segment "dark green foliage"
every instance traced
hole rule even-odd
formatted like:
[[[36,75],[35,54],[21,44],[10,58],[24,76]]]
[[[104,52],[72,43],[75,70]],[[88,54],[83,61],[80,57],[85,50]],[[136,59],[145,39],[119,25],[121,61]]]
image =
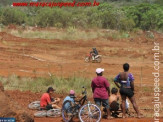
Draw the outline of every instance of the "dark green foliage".
[[[113,5],[108,2],[101,3],[99,6],[95,7],[65,7],[61,8],[57,7],[52,8],[46,7],[12,7],[8,7],[4,8],[0,7],[0,24],[8,25],[9,24],[15,24],[20,25],[25,23],[27,25],[32,26],[36,25],[42,27],[53,27],[64,28],[68,27],[85,28],[95,28],[114,29],[122,31],[130,31],[134,29],[135,28],[139,28],[145,30],[163,30],[163,7],[158,4],[154,4],[157,2],[162,2],[158,0],[152,3],[147,2],[142,4],[135,4],[128,6],[120,6],[118,7]]]
[[[163,27],[163,7],[159,5],[155,4],[140,4],[140,5],[128,7],[124,8],[124,10],[128,18],[133,19],[135,23],[135,27],[138,27],[144,30],[157,29],[162,29]]]
[[[63,10],[59,8],[43,8],[38,11],[35,20],[36,18],[36,24],[37,24],[42,27],[52,26],[57,27],[66,27],[68,23],[69,19],[69,17],[72,15],[66,11]]]
[[[16,8],[7,8],[9,7],[5,8],[2,10],[1,10],[0,14],[1,12],[1,20],[2,24],[6,25],[11,24],[15,24],[20,25],[24,23],[25,23],[26,15],[25,13]]]
[[[155,0],[155,3],[160,5],[163,6],[163,0]]]

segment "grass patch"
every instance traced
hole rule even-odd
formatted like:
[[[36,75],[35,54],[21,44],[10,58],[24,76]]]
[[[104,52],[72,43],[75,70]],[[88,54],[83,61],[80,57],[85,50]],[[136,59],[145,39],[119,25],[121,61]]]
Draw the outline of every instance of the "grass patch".
[[[28,38],[34,38],[49,39],[53,39],[68,40],[78,40],[82,39],[83,40],[87,40],[97,38],[101,35],[104,35],[100,32],[90,32],[80,31],[76,29],[70,28],[67,29],[63,31],[54,31],[56,32],[50,31],[45,31],[47,30],[39,31],[31,31],[27,30],[22,32],[23,33],[18,33],[20,32],[16,30],[12,30],[11,33],[12,34],[19,37]]]
[[[10,45],[9,44],[7,41],[3,40],[2,39],[2,44],[6,45]]]
[[[74,89],[76,93],[76,94],[80,95],[82,90],[83,85],[84,86],[86,87],[88,92],[88,96],[91,96],[92,94],[91,85],[91,81],[92,79],[80,77],[74,76],[66,78],[58,77],[57,77],[53,75],[50,77],[45,78],[41,77],[36,78],[26,77],[19,77],[15,75],[12,75],[6,78],[4,77],[0,77],[0,80],[4,86],[5,90],[12,90],[29,91],[27,90],[34,92],[41,92],[41,93],[46,91],[49,86],[51,86],[55,88],[57,93],[64,94],[66,94],[70,91],[68,90]],[[116,86],[114,84],[112,81],[114,79],[110,78],[108,79],[111,84],[111,88]]]
[[[25,47],[28,46],[28,43],[24,43],[26,42],[20,44],[20,45]]]
[[[47,39],[51,39],[68,40],[88,40],[98,38],[103,38],[108,39],[106,38],[111,37],[115,39],[126,38],[130,37],[130,35],[128,33],[115,31],[113,30],[103,30],[99,29],[95,30],[83,30],[77,29],[73,27],[71,27],[64,29],[60,29],[51,31],[45,30],[34,30],[36,31],[30,30],[26,30],[19,32],[19,30],[11,30],[10,33],[18,37],[29,38],[36,38]]]
[[[7,46],[15,46],[16,44],[10,41],[2,40],[2,44],[6,45]]]
[[[127,32],[115,32],[111,34],[111,36],[113,39],[117,39],[128,38],[130,37],[130,34]]]
[[[150,92],[152,89],[153,88],[147,87],[143,87],[143,91],[146,92]]]

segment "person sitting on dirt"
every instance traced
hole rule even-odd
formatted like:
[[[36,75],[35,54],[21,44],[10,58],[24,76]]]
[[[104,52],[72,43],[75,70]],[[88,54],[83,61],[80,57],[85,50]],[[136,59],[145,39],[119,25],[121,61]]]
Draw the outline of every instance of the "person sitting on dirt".
[[[70,90],[69,95],[70,96],[66,96],[66,97],[63,102],[63,103],[68,100],[74,103],[75,102],[74,97],[75,99],[75,94],[74,90]]]
[[[119,95],[116,93],[118,93],[118,89],[116,88],[112,88],[111,93],[112,93],[109,98],[110,109],[111,111],[115,111],[115,112],[119,110],[119,102],[118,104],[119,99]]]
[[[95,58],[98,54],[98,52],[96,48],[91,48],[94,50],[90,52],[91,57],[92,55],[92,60],[95,60]]]
[[[120,87],[120,92],[122,100],[122,106],[123,118],[127,117],[126,116],[126,110],[125,108],[126,98],[127,96],[133,105],[133,107],[137,114],[138,118],[140,118],[140,113],[138,109],[134,95],[134,78],[132,74],[127,71],[129,71],[129,67],[130,67],[128,63],[127,63],[123,64],[123,66],[124,72],[119,73],[116,77],[115,76],[114,82],[119,89]]]
[[[69,101],[71,101],[74,105],[75,101],[75,94],[74,90],[70,90],[69,95],[65,97],[64,101],[63,99],[63,105],[64,103],[64,102]],[[64,105],[65,109],[67,109],[70,105],[71,104],[67,103]]]
[[[110,84],[108,83],[107,79],[102,76],[104,71],[105,70],[101,68],[97,68],[96,71],[97,77],[95,77],[92,81],[91,85],[93,94],[93,97],[96,105],[97,104],[100,108],[102,103],[102,105],[105,109],[106,107],[107,119],[111,118],[110,114],[108,98],[110,94],[110,87],[109,89]]]
[[[58,106],[58,104],[60,101],[60,99],[58,98],[54,98],[56,99],[52,98],[52,94],[53,94],[55,90],[51,87],[49,87],[47,91],[47,93],[44,93],[41,98],[40,103],[41,110],[49,110],[54,108],[58,109],[62,109]]]
[[[119,107],[120,105],[119,105],[119,98],[120,96],[117,94],[118,93],[118,89],[117,88],[112,88],[111,92],[112,94],[110,95],[110,97],[109,97],[110,111],[114,111],[114,114],[117,116],[118,113],[117,113],[119,109]],[[128,113],[129,104],[126,98],[126,113]],[[122,105],[121,106],[122,106]],[[122,108],[122,107],[121,107]]]

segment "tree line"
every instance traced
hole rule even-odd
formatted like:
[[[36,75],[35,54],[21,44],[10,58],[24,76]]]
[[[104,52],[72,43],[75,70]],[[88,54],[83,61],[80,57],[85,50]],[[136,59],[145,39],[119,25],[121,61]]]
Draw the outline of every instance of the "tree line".
[[[134,5],[126,6],[122,6],[118,7],[114,6],[107,2],[105,2],[96,7],[65,7],[61,9],[56,7],[52,8],[44,7],[10,7],[12,6],[4,7],[0,7],[0,24],[3,25],[7,25],[12,24],[19,25],[36,26],[36,25],[40,27],[54,27],[63,28],[72,27],[88,29],[89,28],[95,28],[112,29],[126,31],[132,31],[133,29],[154,30],[163,30],[163,6],[157,4],[143,3]]]

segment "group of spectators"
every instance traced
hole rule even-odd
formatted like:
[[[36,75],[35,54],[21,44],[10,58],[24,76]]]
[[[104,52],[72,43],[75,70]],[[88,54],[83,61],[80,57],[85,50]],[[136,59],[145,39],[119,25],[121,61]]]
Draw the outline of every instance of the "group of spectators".
[[[126,114],[128,109],[128,105],[127,96],[128,98],[132,104],[135,111],[136,111],[138,118],[140,118],[140,113],[138,109],[134,95],[134,78],[132,74],[128,72],[130,67],[128,63],[124,63],[126,64],[123,64],[123,69],[124,71],[119,73],[114,79],[114,81],[115,85],[119,88],[120,96],[121,94],[122,103],[120,106],[118,103],[119,99],[119,95],[117,95],[118,91],[118,89],[116,88],[112,88],[111,92],[113,92],[110,95],[110,85],[107,79],[104,77],[103,76],[104,69],[100,68],[97,68],[96,71],[97,77],[95,77],[92,81],[91,88],[92,86],[93,97],[96,105],[101,106],[102,103],[102,105],[105,109],[106,108],[107,115],[107,119],[111,118],[111,112],[109,111],[117,111],[121,106],[122,112],[122,117],[125,118],[126,118]]]
[[[125,118],[126,118],[126,114],[128,110],[129,106],[129,104],[127,98],[129,99],[133,106],[133,107],[137,114],[138,118],[140,118],[140,113],[138,109],[134,95],[134,78],[132,74],[128,72],[130,67],[128,63],[124,63],[126,64],[123,64],[123,72],[121,72],[115,77],[114,82],[117,87],[116,89],[115,87],[110,90],[110,85],[108,81],[104,76],[103,78],[104,69],[100,68],[97,68],[96,71],[97,76],[92,80],[91,85],[92,90],[93,94],[94,101],[96,105],[98,105],[101,109],[101,104],[104,108],[105,113],[106,111],[106,119],[108,119],[112,118],[111,113],[113,111],[115,112],[119,110],[120,107],[122,111],[122,117]],[[58,105],[58,104],[60,101],[60,99],[58,98],[53,99],[51,96],[55,90],[51,87],[49,87],[47,91],[47,93],[44,93],[41,98],[41,102],[40,103],[41,109],[45,109],[47,110],[55,108],[60,109],[61,109]],[[66,97],[63,102],[67,100],[71,100],[70,101],[74,99],[75,94],[74,90],[70,90],[69,96]],[[122,102],[123,103],[119,104],[120,97],[121,95]],[[120,92],[120,96],[118,95],[118,91]]]

